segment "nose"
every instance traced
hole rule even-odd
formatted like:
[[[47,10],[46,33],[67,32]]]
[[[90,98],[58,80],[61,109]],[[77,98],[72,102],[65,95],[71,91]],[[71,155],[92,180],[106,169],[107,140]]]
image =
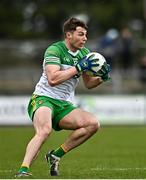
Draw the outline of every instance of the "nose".
[[[87,36],[85,34],[83,40],[86,41],[87,41]]]

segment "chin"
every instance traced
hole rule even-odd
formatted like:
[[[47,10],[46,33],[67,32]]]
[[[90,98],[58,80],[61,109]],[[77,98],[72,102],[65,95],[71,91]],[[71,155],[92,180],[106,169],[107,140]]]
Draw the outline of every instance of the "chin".
[[[78,49],[81,49],[85,46],[79,46]]]

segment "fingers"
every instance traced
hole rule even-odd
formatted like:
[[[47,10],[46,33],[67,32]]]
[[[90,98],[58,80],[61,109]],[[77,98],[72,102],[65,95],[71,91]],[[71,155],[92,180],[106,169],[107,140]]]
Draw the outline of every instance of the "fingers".
[[[96,54],[92,54],[86,59],[91,60],[92,60],[92,59],[95,55]]]
[[[110,71],[110,65],[105,62],[102,67],[96,74],[98,76],[102,77],[103,76],[107,76]]]
[[[104,74],[111,72],[110,71],[110,65],[106,63],[105,62],[101,69]]]
[[[99,65],[98,61],[96,60],[92,60],[91,65],[95,67],[98,67]]]
[[[108,81],[112,78],[111,77],[109,74],[105,74],[105,75],[101,77],[103,81]]]

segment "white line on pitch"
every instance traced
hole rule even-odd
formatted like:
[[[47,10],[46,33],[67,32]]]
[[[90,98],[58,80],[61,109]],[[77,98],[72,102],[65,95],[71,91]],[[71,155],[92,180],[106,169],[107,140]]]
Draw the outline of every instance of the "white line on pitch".
[[[0,173],[5,173],[12,172],[12,170],[0,170]]]
[[[121,171],[134,170],[146,170],[146,167],[143,167],[139,168],[141,167],[137,167],[133,168],[135,167],[131,168],[110,168],[102,167],[99,167],[95,168],[91,168],[91,170],[96,171],[106,171],[104,170],[108,171],[106,170],[113,171]]]

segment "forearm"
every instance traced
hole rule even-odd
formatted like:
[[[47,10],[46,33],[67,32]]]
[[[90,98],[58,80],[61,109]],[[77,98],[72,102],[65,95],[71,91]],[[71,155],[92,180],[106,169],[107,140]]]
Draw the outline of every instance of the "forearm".
[[[86,88],[91,89],[96,87],[102,83],[103,81],[101,77],[91,77],[85,73],[83,73],[82,76],[84,84]]]
[[[88,84],[87,82],[85,86],[89,89],[95,88],[96,87],[100,85],[103,81],[100,77],[92,77],[88,82]]]
[[[54,72],[51,73],[53,74],[49,74],[49,72],[47,76],[48,78],[48,83],[52,86],[54,86],[62,83],[67,80],[71,78],[78,73],[75,67],[71,67],[71,68],[64,70],[59,70],[58,72],[58,70]]]

